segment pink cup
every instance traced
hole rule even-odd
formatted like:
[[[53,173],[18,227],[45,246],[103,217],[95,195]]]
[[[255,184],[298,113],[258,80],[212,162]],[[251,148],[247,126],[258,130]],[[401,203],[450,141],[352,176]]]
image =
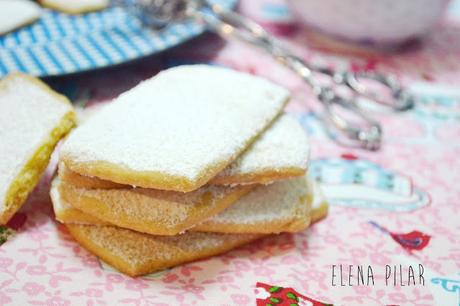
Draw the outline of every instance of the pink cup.
[[[319,0],[288,0],[293,13],[300,21],[309,26],[336,37],[357,42],[375,44],[398,44],[420,36],[428,32],[442,17],[450,0]]]

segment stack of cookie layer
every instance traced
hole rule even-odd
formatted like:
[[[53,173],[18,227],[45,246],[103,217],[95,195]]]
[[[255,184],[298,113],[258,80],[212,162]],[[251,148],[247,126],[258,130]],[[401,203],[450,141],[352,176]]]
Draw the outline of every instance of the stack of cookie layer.
[[[296,120],[281,112],[290,97],[286,90],[263,79],[226,69],[202,65],[176,67],[163,72],[123,94],[75,130],[69,137],[62,148],[60,156],[59,175],[54,182],[51,193],[57,219],[66,224],[71,234],[85,247],[121,271],[133,276],[152,272],[185,262],[220,253],[268,234],[303,230],[310,224],[312,212],[317,219],[325,213],[326,205],[306,176],[309,152],[308,140],[303,129]],[[318,205],[318,209],[312,210],[312,204]]]

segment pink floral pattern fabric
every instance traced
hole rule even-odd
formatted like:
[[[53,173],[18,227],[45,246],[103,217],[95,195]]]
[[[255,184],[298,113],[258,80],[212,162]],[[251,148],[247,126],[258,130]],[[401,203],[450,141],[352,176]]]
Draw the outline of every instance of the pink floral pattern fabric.
[[[255,305],[258,282],[290,288],[315,300],[340,305],[459,305],[460,279],[460,187],[460,141],[460,36],[460,19],[458,5],[454,6],[448,18],[439,28],[423,40],[398,53],[384,54],[347,52],[344,57],[330,48],[318,48],[317,43],[309,44],[309,31],[297,27],[288,16],[283,1],[241,1],[239,10],[269,27],[304,59],[358,69],[372,69],[397,74],[421,98],[415,109],[403,114],[373,114],[383,123],[385,134],[383,148],[376,153],[336,146],[327,136],[319,116],[321,109],[309,90],[298,78],[258,51],[237,43],[225,43],[210,34],[160,56],[124,66],[51,81],[53,86],[69,95],[78,104],[85,104],[89,107],[111,99],[140,81],[171,65],[199,62],[210,62],[263,76],[289,88],[294,95],[286,110],[294,113],[311,136],[312,160],[318,171],[317,180],[325,167],[333,167],[340,175],[338,181],[323,181],[325,192],[331,191],[331,205],[328,217],[300,233],[275,235],[218,256],[135,279],[122,275],[79,246],[61,224],[55,222],[49,198],[49,181],[55,169],[56,155],[43,178],[21,211],[25,223],[17,229],[16,235],[0,246],[0,305]],[[351,265],[373,266],[375,286],[332,286],[332,265],[347,268]],[[385,285],[385,266],[420,265],[425,267],[425,285]],[[372,225],[371,220],[391,232],[406,233],[418,231],[431,237],[424,249],[409,253],[389,235]],[[337,186],[362,187],[350,201],[332,192]],[[415,202],[418,206],[401,210],[386,209],[399,200],[404,205]],[[377,192],[390,199],[377,209],[374,204],[383,199],[370,197]],[[361,166],[354,168],[342,157],[353,156]]]

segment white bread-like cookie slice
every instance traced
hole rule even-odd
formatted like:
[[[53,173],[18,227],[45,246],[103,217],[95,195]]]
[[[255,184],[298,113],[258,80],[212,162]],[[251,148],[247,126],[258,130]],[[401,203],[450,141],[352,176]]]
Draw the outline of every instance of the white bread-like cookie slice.
[[[309,184],[307,176],[304,176],[276,182],[269,185],[260,186],[223,211],[191,229],[193,231],[233,233],[265,233],[263,234],[286,232],[298,232],[308,227],[310,223],[310,217],[313,192]]]
[[[309,146],[309,140],[304,129],[298,121],[290,115],[283,114],[263,133],[256,140],[252,145],[231,164],[222,171],[208,183],[212,184],[221,185],[246,184],[252,184],[257,183],[261,184],[270,183],[278,180],[302,175],[306,172],[308,164],[310,147]]]
[[[57,187],[63,200],[85,213],[115,225],[134,230],[155,235],[176,235],[204,220],[222,211],[255,187],[250,185],[233,187],[213,186],[205,186],[192,192],[186,193],[139,188],[121,189],[90,189],[78,188],[66,183],[60,182]]]
[[[0,3],[0,35],[2,35],[26,25],[27,25],[35,21],[39,18],[41,14],[41,7],[32,1],[26,0],[2,0]]]
[[[58,189],[59,179],[57,178],[53,181],[50,193],[56,218],[60,223],[73,224],[106,225],[110,225],[110,223],[91,215],[85,213],[62,200]],[[320,187],[317,183],[309,179],[309,187],[308,201],[312,204],[297,202],[301,211],[311,205],[309,212],[311,223],[315,222],[325,217],[328,211],[328,204],[321,192]],[[227,222],[218,223],[218,222],[213,223],[212,221],[204,222],[201,228],[204,231],[212,229],[216,232],[240,233],[243,232],[248,233],[259,232],[260,229],[246,223],[239,223],[240,219],[236,221],[231,221],[231,217]],[[221,213],[223,219],[229,219],[227,210],[234,209],[240,209],[243,214],[257,214],[266,215],[266,210],[272,208],[274,201],[270,200],[267,204],[259,205],[260,209],[243,209],[241,204],[245,202],[244,197]],[[261,223],[268,233],[275,232],[280,232],[286,229],[292,229],[292,223],[288,218],[281,216],[278,220],[277,224],[274,224],[276,217]],[[295,220],[297,210],[291,209],[292,215],[291,220]],[[301,217],[297,224],[302,225],[302,221],[308,223],[307,218]],[[200,231],[200,225],[190,230]],[[258,192],[256,190],[251,192]]]
[[[278,180],[303,175],[307,169],[309,157],[309,140],[303,128],[297,120],[288,114],[283,114],[264,132],[232,163],[228,166],[209,182],[209,184],[220,185],[259,184],[265,184]],[[70,170],[62,163],[59,165],[59,175],[62,181],[78,187],[93,189],[103,189],[126,188],[126,185],[116,183],[94,177],[85,176]]]
[[[6,223],[21,206],[37,183],[48,164],[51,155],[58,141],[67,134],[75,124],[75,114],[71,105],[65,97],[53,91],[46,85],[36,78],[20,74],[13,74],[0,81],[0,208],[0,224]]]
[[[175,236],[154,236],[111,226],[79,225],[66,224],[66,226],[71,234],[83,247],[120,271],[132,277],[151,273],[188,262],[220,254],[262,237],[262,235],[246,234],[238,234],[196,233],[192,232]]]
[[[57,176],[52,182],[50,190],[50,196],[52,203],[56,219],[57,220],[62,223],[79,224],[105,225],[110,225],[110,223],[102,220],[97,217],[85,213],[75,208],[67,202],[62,199],[60,193],[59,188],[60,180]]]
[[[202,186],[237,158],[276,117],[288,100],[289,94],[287,90],[268,81],[257,77],[224,68],[204,65],[192,65],[175,67],[162,72],[121,95],[117,99],[90,118],[70,135],[62,149],[60,159],[69,169],[82,175],[93,176],[118,183],[148,188],[186,192],[195,190]]]
[[[66,0],[39,0],[40,4],[44,6],[64,13],[73,14],[78,14],[96,11],[101,10],[108,7],[109,4],[109,0],[80,0],[76,1]]]
[[[75,187],[87,189],[128,189],[134,186],[129,185],[116,183],[108,180],[99,179],[100,178],[83,175],[71,170],[62,162],[58,165],[58,171],[59,177],[62,182],[63,183],[71,185]]]

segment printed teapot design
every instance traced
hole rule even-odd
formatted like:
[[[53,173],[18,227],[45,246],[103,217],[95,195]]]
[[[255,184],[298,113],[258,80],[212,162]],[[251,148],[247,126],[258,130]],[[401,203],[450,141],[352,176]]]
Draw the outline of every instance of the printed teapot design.
[[[323,192],[326,198],[331,205],[337,205],[349,207],[382,209],[387,211],[402,212],[411,211],[428,205],[431,201],[429,195],[425,192],[413,185],[412,180],[408,177],[398,173],[387,170],[375,163],[363,159],[359,159],[355,156],[350,154],[345,154],[338,158],[332,158],[312,160],[309,170],[309,175],[321,184]]]

